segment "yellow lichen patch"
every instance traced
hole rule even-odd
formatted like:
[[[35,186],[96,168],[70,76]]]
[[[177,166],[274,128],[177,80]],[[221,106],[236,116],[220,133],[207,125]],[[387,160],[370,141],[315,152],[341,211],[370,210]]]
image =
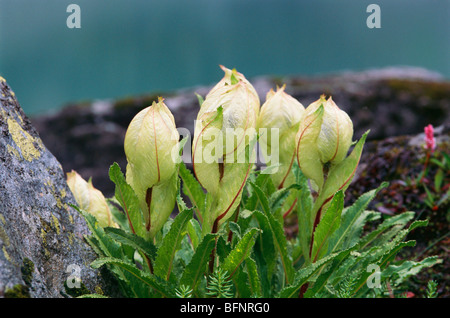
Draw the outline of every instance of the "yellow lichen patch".
[[[61,209],[63,206],[62,202],[60,198],[55,196],[56,202],[57,207]]]
[[[53,224],[55,228],[58,235],[60,234],[60,229],[59,222],[56,216],[52,214]]]
[[[6,221],[3,215],[1,213],[0,215],[0,222],[1,220],[2,224],[6,224]]]
[[[20,154],[17,149],[16,149],[12,146],[8,144],[7,146],[7,150],[9,154],[15,156],[18,160],[22,161],[23,159],[21,155]]]
[[[6,246],[3,246],[2,250],[5,257],[10,263],[11,261],[11,259],[6,249]]]
[[[41,232],[40,234],[42,241],[43,245],[46,246],[46,236],[47,234],[43,228],[41,228]]]
[[[62,198],[65,198],[66,196],[66,190],[64,189],[63,188],[60,192]]]
[[[0,241],[4,241],[2,242],[6,245],[4,246],[8,246],[10,245],[10,241],[8,236],[6,232],[3,228],[3,227],[0,226]]]
[[[38,142],[29,134],[25,131],[23,129],[18,122],[10,118],[9,117],[7,121],[8,125],[8,129],[15,143],[20,150],[23,158],[28,161],[32,162],[31,161],[40,157],[42,153],[36,148],[34,144]]]
[[[70,223],[73,224],[74,224],[74,220],[72,215],[69,211],[67,207],[67,209]],[[65,206],[67,206],[66,203]]]
[[[95,289],[94,287],[96,293],[100,295],[104,295],[104,293],[101,287],[102,286],[97,285],[96,287],[95,285]]]
[[[72,245],[73,244],[74,234],[70,232],[68,234],[69,245]]]

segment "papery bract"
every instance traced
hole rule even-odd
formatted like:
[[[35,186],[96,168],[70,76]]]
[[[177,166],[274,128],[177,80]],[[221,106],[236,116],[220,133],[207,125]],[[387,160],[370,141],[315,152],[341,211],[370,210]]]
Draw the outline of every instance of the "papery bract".
[[[153,237],[160,230],[174,208],[177,191],[177,160],[173,157],[174,149],[178,152],[179,140],[179,134],[176,128],[173,115],[160,97],[157,102],[139,112],[130,123],[126,133],[124,145],[126,157],[128,162],[126,170],[126,180],[133,188],[141,203],[141,207],[144,212],[145,221],[149,237]]]
[[[258,130],[260,134],[259,142],[268,166],[279,164],[279,168],[270,173],[275,186],[278,188],[288,186],[294,182],[294,176],[290,173],[296,154],[296,144],[295,140],[299,125],[305,109],[301,103],[285,92],[285,86],[278,88],[276,92],[272,89],[267,93],[265,102],[261,107],[260,114],[258,120]],[[274,138],[273,133],[277,134],[278,138]]]
[[[94,188],[91,180],[86,181],[75,171],[73,170],[69,173],[67,173],[67,183],[79,207],[83,210],[95,216],[98,222],[101,227],[112,226],[116,226],[112,219],[112,215],[108,205],[104,196],[98,189]]]
[[[222,224],[233,212],[240,200],[242,186],[245,182],[250,165],[245,160],[245,149],[256,136],[256,122],[259,111],[259,98],[253,86],[246,80],[244,76],[236,71],[222,67],[225,73],[224,77],[207,95],[202,104],[196,120],[193,142],[193,166],[194,172],[199,182],[211,195],[214,199],[213,205],[206,221],[204,228],[209,229],[218,218]]]
[[[353,133],[353,125],[348,115],[335,104],[331,97],[327,100],[324,95],[321,98],[311,104],[307,107],[296,138],[297,144],[297,156],[299,165],[305,175],[314,181],[316,187],[320,190],[323,184],[323,165],[328,164],[335,165],[339,163],[346,157],[352,141]]]

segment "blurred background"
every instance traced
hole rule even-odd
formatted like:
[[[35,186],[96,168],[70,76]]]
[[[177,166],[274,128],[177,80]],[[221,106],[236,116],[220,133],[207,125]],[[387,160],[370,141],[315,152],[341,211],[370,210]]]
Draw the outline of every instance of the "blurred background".
[[[262,75],[311,75],[350,70],[354,71],[389,66],[405,65],[423,67],[441,74],[446,78],[450,78],[450,0],[318,0],[314,1],[272,0],[53,0],[0,0],[0,73],[13,88],[26,114],[35,115],[55,111],[70,102],[98,99],[112,99],[158,91],[166,91],[214,83],[223,76],[218,64],[236,68],[250,78]],[[81,29],[69,29],[66,24],[67,6],[73,2],[81,7]],[[381,9],[381,29],[369,29],[366,24],[367,5],[377,3]]]

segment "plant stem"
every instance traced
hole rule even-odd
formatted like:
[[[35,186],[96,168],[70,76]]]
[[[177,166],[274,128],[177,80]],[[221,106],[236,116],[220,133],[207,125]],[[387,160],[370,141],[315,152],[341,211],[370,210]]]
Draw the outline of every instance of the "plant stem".
[[[148,188],[146,192],[146,201],[148,209],[148,221],[146,225],[146,230],[149,231],[151,226],[151,210],[152,192],[152,188]]]
[[[309,286],[309,283],[306,283],[301,286],[299,294],[299,298],[303,298]]]
[[[293,203],[287,211],[283,214],[283,218],[286,219],[293,210],[298,200],[297,198],[296,198]]]
[[[147,264],[151,274],[153,274],[153,266],[151,260],[148,256],[144,254]]]
[[[426,170],[428,165],[431,154],[431,151],[427,151],[427,153],[424,165],[423,172],[421,178],[418,182],[418,184],[420,184],[424,178],[426,174]]]

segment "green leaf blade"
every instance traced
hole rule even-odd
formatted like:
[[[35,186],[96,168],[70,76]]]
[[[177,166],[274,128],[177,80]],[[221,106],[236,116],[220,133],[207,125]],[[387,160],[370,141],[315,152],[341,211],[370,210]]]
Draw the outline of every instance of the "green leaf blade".
[[[256,228],[252,228],[244,234],[241,240],[237,243],[235,247],[228,255],[224,260],[221,268],[229,273],[231,278],[239,266],[249,255],[255,242],[257,235],[260,231],[260,230]]]
[[[109,176],[111,180],[115,185],[115,195],[116,199],[119,203],[123,209],[128,219],[130,227],[132,232],[142,237],[145,237],[145,227],[142,212],[140,207],[140,203],[138,198],[131,186],[127,183],[125,178],[118,164],[114,163],[109,170]]]
[[[194,291],[196,287],[200,278],[205,271],[208,262],[210,258],[210,255],[215,246],[215,234],[206,234],[201,241],[196,249],[194,254],[190,262],[186,267],[184,271],[180,280],[180,285],[190,286]]]
[[[192,218],[193,214],[192,208],[179,213],[175,218],[168,233],[165,236],[162,244],[158,250],[157,256],[155,260],[154,274],[169,281],[171,274],[174,265],[173,263],[175,256],[176,251],[177,251],[186,232],[185,229],[187,225]]]

